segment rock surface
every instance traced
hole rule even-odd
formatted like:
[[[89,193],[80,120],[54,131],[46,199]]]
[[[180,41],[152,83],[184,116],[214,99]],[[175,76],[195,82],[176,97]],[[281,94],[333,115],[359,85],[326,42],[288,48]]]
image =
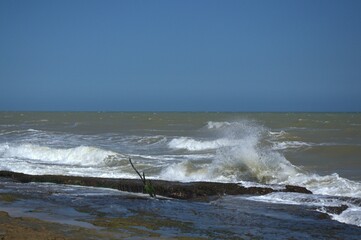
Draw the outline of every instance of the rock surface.
[[[263,187],[245,187],[235,183],[202,182],[189,182],[187,183],[174,181],[152,180],[152,185],[154,186],[156,195],[172,198],[202,201],[208,201],[216,197],[224,195],[263,195],[274,192],[295,192],[299,193],[312,194],[312,192],[303,187],[287,185],[281,190],[275,190],[271,188]],[[86,186],[100,187],[116,189],[123,191],[140,193],[144,193],[144,189],[143,182],[139,179],[120,179],[106,178],[84,177],[73,176],[53,175],[31,175],[7,171],[0,171],[0,177],[12,178],[17,181],[25,183],[30,182],[46,182],[60,184],[66,184]]]
[[[325,209],[327,213],[331,214],[335,214],[339,215],[340,214],[344,211],[348,209],[348,206],[346,205],[341,205],[339,206],[325,206],[324,209]]]

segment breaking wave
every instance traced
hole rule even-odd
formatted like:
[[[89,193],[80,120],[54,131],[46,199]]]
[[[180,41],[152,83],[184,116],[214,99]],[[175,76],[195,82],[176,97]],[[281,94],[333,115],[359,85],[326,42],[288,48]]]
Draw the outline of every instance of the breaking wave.
[[[239,144],[239,142],[238,141],[225,138],[221,139],[218,139],[210,141],[204,141],[196,140],[192,138],[184,137],[180,137],[182,138],[178,138],[171,140],[168,144],[168,146],[173,149],[184,149],[190,151],[198,151],[216,149],[227,146],[234,146]]]
[[[195,161],[186,161],[174,164],[165,169],[162,173],[162,177],[171,178],[183,181],[192,180],[209,180],[235,182],[242,181],[254,181],[260,183],[273,183],[279,181],[284,181],[291,175],[295,175],[299,173],[300,169],[293,165],[282,155],[278,152],[273,150],[270,145],[264,144],[264,138],[268,135],[268,130],[262,126],[250,121],[241,121],[232,123],[208,122],[207,127],[211,129],[216,128],[221,130],[223,137],[218,139],[207,141],[200,141],[190,138],[177,138],[169,142],[169,147],[175,149],[184,149],[191,151],[207,150],[211,149],[215,150],[215,154],[211,162],[202,165]]]
[[[300,142],[287,143],[284,145],[265,144],[269,135],[269,130],[262,126],[249,121],[242,121],[234,123],[212,123],[210,128],[221,128],[224,135],[220,138],[214,140],[204,141],[200,141],[190,138],[178,138],[173,140],[168,144],[170,148],[179,149],[185,149],[189,151],[196,151],[209,149],[213,149],[215,153],[214,157],[208,162],[200,162],[193,160],[178,162],[168,166],[160,174],[160,178],[183,181],[217,181],[236,182],[249,181],[264,184],[289,184],[303,186],[318,194],[336,196],[361,197],[361,183],[349,180],[341,177],[337,174],[322,176],[312,173],[308,173],[301,168],[294,165],[285,158],[280,149],[298,147],[309,147],[308,144]]]
[[[264,202],[273,203],[293,205],[303,205],[308,206],[320,212],[326,213],[333,219],[340,222],[357,226],[361,226],[361,220],[360,216],[361,212],[361,203],[355,199],[349,198],[338,198],[326,196],[311,194],[288,193],[280,192],[273,193],[261,196],[256,196],[248,197],[249,200],[260,201]],[[331,209],[338,209],[342,212],[337,213]],[[341,208],[346,209],[341,211]]]
[[[210,129],[219,129],[221,128],[230,126],[232,124],[229,122],[217,122],[209,121],[207,124],[207,128]]]
[[[72,148],[55,148],[44,146],[37,145],[33,144],[21,144],[17,145],[1,144],[0,147],[0,153],[2,158],[13,159],[21,159],[33,162],[54,164],[67,165],[93,166],[100,165],[106,165],[110,166],[116,164],[120,161],[127,158],[123,155],[112,151],[104,150],[99,148],[88,146],[80,146]]]
[[[284,141],[275,143],[274,142],[273,149],[278,150],[283,150],[298,149],[302,149],[309,148],[316,145],[317,144],[313,144],[299,141]]]

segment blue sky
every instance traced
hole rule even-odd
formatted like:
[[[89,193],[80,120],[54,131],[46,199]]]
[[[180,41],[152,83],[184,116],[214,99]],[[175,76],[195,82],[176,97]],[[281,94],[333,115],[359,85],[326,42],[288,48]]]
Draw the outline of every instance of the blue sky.
[[[22,1],[0,0],[0,110],[103,111],[361,111],[361,1],[334,0],[281,0],[220,1],[204,0],[155,1],[87,0]]]

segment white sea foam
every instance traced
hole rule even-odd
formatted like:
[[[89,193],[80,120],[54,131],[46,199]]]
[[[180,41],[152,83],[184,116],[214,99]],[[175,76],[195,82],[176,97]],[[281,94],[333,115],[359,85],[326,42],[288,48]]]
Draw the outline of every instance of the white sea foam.
[[[275,144],[274,142],[273,149],[278,150],[283,150],[298,149],[302,149],[312,147],[314,144],[298,141],[285,141],[281,142],[277,142]]]
[[[232,124],[229,122],[217,122],[209,121],[207,124],[207,128],[210,129],[219,129],[221,128],[230,126]]]
[[[210,141],[197,141],[191,138],[178,138],[173,140],[169,143],[169,147],[175,148],[186,149],[190,151],[194,151],[208,149],[214,149],[216,153],[209,163],[201,165],[194,161],[187,161],[177,162],[168,166],[160,173],[160,177],[163,178],[184,181],[192,181],[196,180],[209,181],[217,181],[236,182],[247,181],[265,184],[287,184],[303,186],[317,194],[333,196],[361,197],[361,183],[353,181],[343,178],[336,174],[322,176],[315,174],[306,172],[289,162],[279,150],[281,146],[276,147],[273,145],[262,144],[269,131],[263,127],[250,122],[244,121],[237,124],[229,124],[223,130],[228,138],[225,137]],[[309,147],[310,144],[302,142],[284,142],[283,148],[290,148]]]
[[[348,224],[356,225],[360,227],[361,227],[361,207],[350,207],[344,211],[340,214],[330,214],[333,219],[340,222]]]
[[[203,141],[199,140],[196,140],[192,138],[184,137],[179,137],[181,138],[176,138],[171,140],[168,144],[169,147],[173,149],[184,149],[190,151],[196,151],[209,150],[216,149],[227,146],[234,146],[239,144],[240,143],[236,140],[235,140],[224,138],[208,141],[207,140]]]
[[[296,205],[304,205],[318,207],[331,206],[333,207],[340,206],[347,203],[346,202],[336,198],[334,198],[327,196],[323,196],[312,194],[291,193],[285,192],[276,192],[265,195],[259,196],[257,196],[247,197],[247,199],[258,201],[273,203],[285,204]]]
[[[105,150],[99,148],[88,146],[80,146],[72,148],[54,148],[32,144],[20,144],[16,145],[2,144],[0,146],[0,153],[2,158],[20,159],[34,162],[70,165],[92,166],[99,165],[111,165],[115,162],[125,158],[125,156],[111,151]]]
[[[132,154],[132,156],[141,158],[146,159],[158,161],[163,161],[170,162],[179,161],[194,160],[198,161],[203,160],[208,160],[212,158],[213,158],[213,154],[209,154],[206,153],[202,154],[194,154],[174,155],[148,155]]]
[[[361,183],[359,182],[349,180],[341,177],[336,173],[324,176],[321,176],[317,174],[297,173],[299,174],[289,176],[287,180],[283,181],[278,181],[279,184],[287,184],[304,186],[313,192],[317,194],[336,196],[358,197],[359,199],[361,196]]]
[[[137,176],[128,170],[129,161],[125,155],[96,147],[88,146],[81,146],[70,148],[57,148],[33,144],[14,144],[2,143],[0,146],[0,169],[28,174],[35,174],[39,175],[46,174],[99,177],[116,178],[133,178]]]
[[[198,141],[188,138],[180,138],[172,140],[168,145],[173,148],[180,148],[190,150],[216,149],[216,154],[211,163],[205,166],[200,166],[188,161],[174,164],[162,171],[161,176],[168,178],[175,178],[182,181],[195,180],[230,181],[234,182],[239,181],[255,181],[261,183],[266,183],[277,180],[286,180],[288,176],[297,174],[299,170],[288,161],[279,153],[271,149],[260,146],[260,142],[265,131],[263,127],[255,125],[253,122],[244,121],[227,126],[224,130],[229,138],[222,138],[211,141]]]
[[[247,199],[255,201],[260,201],[264,202],[281,204],[298,205],[303,205],[311,207],[319,211],[330,215],[332,219],[341,222],[354,225],[361,226],[361,207],[359,204],[355,204],[352,199],[344,198],[339,198],[331,196],[312,194],[291,193],[281,192],[274,192],[276,193],[266,194],[268,195],[247,197]],[[347,209],[338,214],[328,210],[329,207],[340,207],[346,205]]]
[[[287,135],[288,134],[284,131],[283,130],[279,131],[269,131],[269,135],[276,137],[283,137]]]
[[[136,141],[136,143],[147,145],[149,146],[150,145],[162,143],[164,143],[168,140],[167,139],[165,136],[159,135],[155,135],[157,136],[150,136],[134,137],[134,141]]]
[[[4,144],[0,144],[0,154],[2,154],[7,150],[9,149],[9,144],[7,143],[2,143]]]
[[[201,164],[196,164],[192,161],[186,160],[188,161],[183,161],[169,166],[162,170],[160,174],[160,178],[163,179],[171,180],[186,181],[209,181],[209,179],[208,164],[200,165]],[[220,179],[218,179],[213,179],[213,181],[216,181]]]
[[[263,126],[258,125],[252,121],[242,120],[244,121],[232,122],[207,122],[207,129],[219,129],[219,135],[224,136],[212,140],[206,139],[196,139],[188,137],[182,137],[173,139],[168,143],[168,147],[172,149],[184,149],[190,151],[194,151],[211,150],[220,149],[225,147],[229,147],[238,146],[243,144],[252,138],[256,137],[259,138],[264,132]]]

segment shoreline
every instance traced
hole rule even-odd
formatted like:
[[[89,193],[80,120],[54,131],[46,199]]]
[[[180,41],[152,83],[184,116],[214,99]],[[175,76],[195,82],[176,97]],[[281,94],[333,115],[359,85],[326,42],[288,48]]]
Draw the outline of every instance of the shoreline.
[[[0,239],[100,239],[126,239],[130,238],[141,239],[222,239],[227,237],[237,239],[261,239],[285,233],[288,237],[297,236],[309,237],[309,239],[326,239],[337,237],[352,239],[361,232],[361,228],[343,224],[331,220],[327,214],[318,212],[311,208],[302,206],[284,205],[250,201],[245,198],[235,200],[234,196],[224,196],[210,202],[173,199],[154,199],[144,194],[123,192],[98,188],[58,184],[36,183],[23,183],[10,179],[2,178],[0,198]],[[339,228],[338,233],[332,231]]]

